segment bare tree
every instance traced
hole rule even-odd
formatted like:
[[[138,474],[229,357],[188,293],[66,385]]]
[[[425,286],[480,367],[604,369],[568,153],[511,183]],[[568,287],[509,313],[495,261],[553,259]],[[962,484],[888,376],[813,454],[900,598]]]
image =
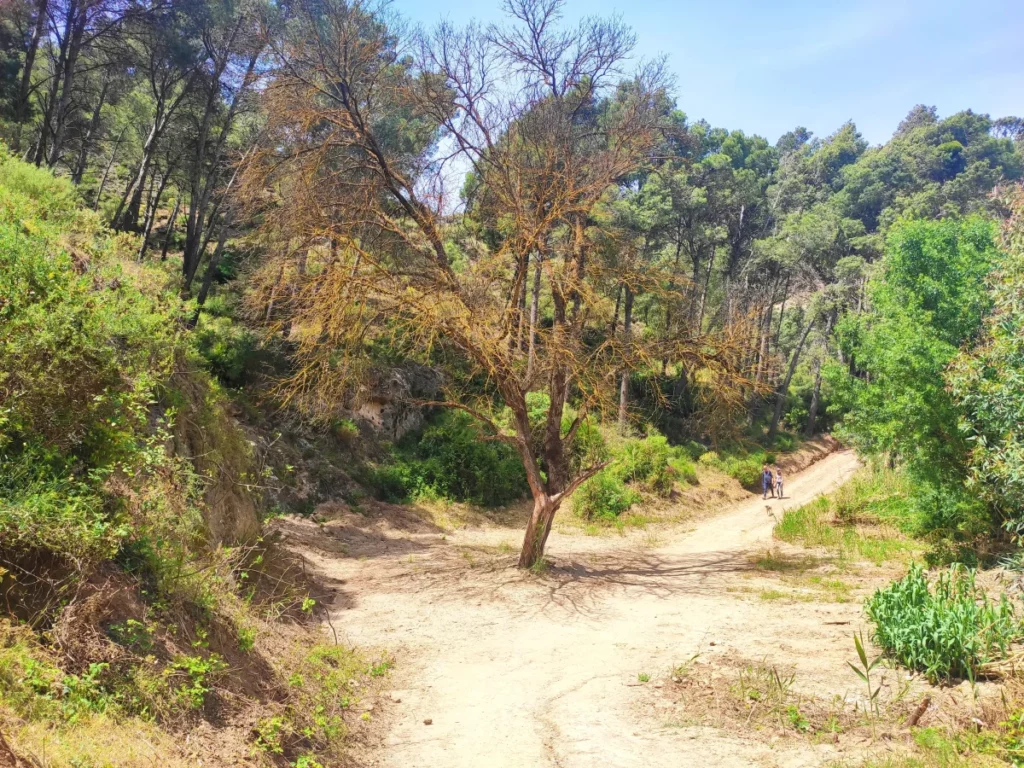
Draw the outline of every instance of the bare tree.
[[[667,353],[642,339],[590,341],[588,331],[609,327],[608,304],[601,295],[600,264],[593,256],[597,208],[614,183],[643,165],[659,135],[659,100],[666,78],[659,63],[640,68],[625,87],[614,90],[634,35],[618,21],[588,20],[569,30],[560,25],[561,0],[516,0],[506,3],[508,26],[454,28],[444,24],[428,36],[411,36],[378,5],[340,0],[295,2],[288,39],[271,42],[276,67],[265,94],[269,136],[246,170],[245,201],[262,216],[264,243],[280,254],[255,277],[254,315],[269,316],[295,346],[300,365],[285,389],[287,397],[324,407],[344,397],[359,356],[354,353],[367,337],[399,326],[423,349],[439,343],[455,348],[486,377],[511,413],[511,429],[501,428],[488,404],[452,398],[443,403],[474,415],[494,439],[511,444],[520,454],[534,502],[519,562],[525,568],[540,561],[557,510],[576,489],[605,465],[600,461],[577,467],[569,456],[579,428],[594,410],[615,407],[617,377],[625,366],[641,366]],[[471,168],[481,193],[473,215],[496,233],[494,245],[477,248],[467,263],[454,266],[447,245],[453,222],[445,206],[443,173],[454,158]],[[549,329],[533,325],[533,361],[516,342],[531,262],[538,268],[553,312]],[[550,405],[537,435],[529,418],[525,395],[541,376]],[[674,360],[706,350],[691,339],[674,339]],[[725,372],[728,344],[722,344],[716,364]],[[282,281],[291,281],[293,290],[283,298]]]

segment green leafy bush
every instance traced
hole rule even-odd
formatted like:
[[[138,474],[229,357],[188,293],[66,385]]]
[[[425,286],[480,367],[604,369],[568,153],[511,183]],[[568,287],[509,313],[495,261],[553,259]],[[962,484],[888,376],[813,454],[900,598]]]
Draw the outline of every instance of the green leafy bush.
[[[505,443],[484,440],[472,417],[459,411],[446,411],[419,435],[409,435],[398,446],[389,462],[378,467],[371,472],[370,480],[381,497],[393,501],[402,501],[413,496],[422,495],[476,503],[486,506],[497,506],[522,497],[527,491],[525,474],[518,454]]]
[[[80,565],[110,557],[128,536],[142,536],[155,503],[147,485],[162,482],[157,471],[174,471],[164,446],[171,435],[172,415],[158,409],[177,361],[187,357],[181,298],[166,287],[166,276],[157,268],[134,264],[135,239],[108,231],[93,212],[78,208],[73,186],[42,171],[0,154],[0,482],[0,565],[16,551],[47,550]],[[131,478],[131,493],[138,501],[130,521],[124,477]]]
[[[127,521],[116,506],[86,478],[76,475],[70,461],[56,452],[35,444],[0,449],[0,533],[4,546],[22,550],[40,548],[88,560],[97,561],[111,556],[117,551],[120,541],[127,533]]]
[[[714,451],[707,451],[699,457],[698,461],[702,466],[711,467],[719,467],[721,460],[719,454]]]
[[[727,474],[739,482],[746,487],[752,487],[759,486],[761,480],[762,468],[764,462],[757,456],[753,456],[746,458],[732,458],[726,461],[724,468]]]
[[[416,487],[416,479],[409,463],[396,459],[388,463],[371,467],[366,480],[374,489],[378,497],[383,500],[395,503],[400,503],[408,499]]]
[[[679,446],[688,456],[691,460],[696,461],[707,451],[707,447],[696,441],[691,440]]]
[[[781,432],[776,435],[773,445],[777,450],[784,452],[788,452],[795,449],[797,442],[795,437],[786,433]]]
[[[238,387],[245,383],[247,372],[252,362],[256,347],[256,340],[252,332],[230,318],[205,312],[201,314],[193,335],[195,347],[211,372],[226,385]]]
[[[228,669],[227,663],[217,654],[210,654],[209,656],[191,655],[178,656],[168,669],[171,674],[182,673],[186,679],[176,689],[177,694],[193,708],[198,709],[204,706],[207,694],[211,691],[211,687],[220,675]]]
[[[620,455],[620,470],[622,478],[625,482],[641,484],[660,495],[667,495],[673,488],[676,476],[676,470],[671,464],[676,452],[669,446],[666,437],[659,435],[652,435],[640,440],[630,440],[622,447]]]
[[[938,577],[932,590],[920,565],[913,564],[907,576],[876,592],[869,600],[866,607],[869,618],[875,624],[874,639],[886,652],[906,667],[923,673],[933,682],[955,678],[976,679],[985,664],[1005,657],[1011,644],[1022,637],[1022,626],[1014,608],[1004,594],[998,602],[993,601],[975,584],[975,571],[955,565]]]
[[[581,423],[569,448],[569,461],[571,471],[575,473],[609,459],[610,451],[599,426],[593,421],[588,419]],[[562,433],[567,433],[575,416],[571,417],[567,414],[563,420]]]
[[[617,474],[609,469],[604,469],[581,485],[571,498],[574,513],[586,519],[614,520],[627,511],[641,499],[639,494],[626,486]]]
[[[678,455],[670,460],[670,467],[679,481],[693,485],[697,484],[698,480],[696,470],[693,463],[689,459],[682,455]]]

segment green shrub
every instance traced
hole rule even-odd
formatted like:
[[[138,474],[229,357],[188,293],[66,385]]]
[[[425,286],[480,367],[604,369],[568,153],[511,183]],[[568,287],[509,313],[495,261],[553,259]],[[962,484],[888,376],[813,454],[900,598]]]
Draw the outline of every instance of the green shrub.
[[[609,459],[610,451],[600,428],[594,421],[587,419],[580,424],[569,450],[569,456],[570,470],[574,473],[579,472],[589,467]],[[575,416],[571,417],[567,414],[563,421],[562,433],[567,433]]]
[[[0,447],[0,538],[5,546],[22,550],[41,548],[79,558],[96,561],[110,557],[117,551],[120,541],[128,532],[126,519],[104,494],[84,477],[77,476],[72,463],[57,452],[35,444],[22,446],[20,450]]]
[[[373,488],[380,499],[394,503],[401,503],[409,499],[416,487],[416,480],[411,469],[407,463],[396,458],[389,463],[373,467],[368,472],[367,481]]]
[[[287,722],[282,730],[301,734],[315,747],[326,752],[327,756],[340,757],[340,740],[347,732],[343,714],[354,702],[357,689],[355,684],[366,669],[366,662],[345,646],[320,644],[308,650],[297,665],[288,670],[289,689]]]
[[[671,463],[674,452],[663,435],[652,435],[640,440],[630,440],[622,447],[619,459],[621,476],[626,482],[640,484],[661,495],[668,495],[674,486],[676,471]]]
[[[670,466],[676,477],[680,481],[693,485],[697,484],[698,480],[694,464],[689,459],[682,455],[678,455],[670,460]]]
[[[760,485],[763,465],[764,462],[755,457],[750,457],[745,459],[733,458],[725,462],[725,470],[728,475],[738,481],[742,485],[746,487],[755,487]]]
[[[183,655],[176,658],[168,669],[168,673],[180,677],[184,676],[185,680],[180,684],[176,691],[178,695],[194,709],[202,708],[213,683],[229,668],[227,664],[218,654],[211,654],[206,657],[198,655]]]
[[[707,451],[707,447],[696,441],[690,440],[679,447],[688,455],[691,460],[696,461]]]
[[[985,664],[1005,657],[1011,645],[1022,637],[1021,621],[1004,593],[998,602],[991,601],[975,583],[975,572],[958,565],[939,575],[932,590],[920,565],[914,563],[905,577],[876,592],[869,600],[866,607],[869,618],[875,625],[874,637],[879,646],[904,666],[923,673],[933,682],[955,678],[976,679]]]
[[[722,462],[718,453],[714,451],[708,451],[699,456],[698,462],[703,466],[710,467],[719,467]]]
[[[589,479],[578,488],[571,498],[574,513],[586,519],[614,520],[641,500],[639,494],[626,486],[617,474],[609,469],[605,469]]]
[[[789,434],[780,432],[780,433],[776,435],[773,445],[777,450],[784,452],[792,451],[796,446],[796,438]]]
[[[471,502],[488,506],[498,506],[523,496],[528,490],[520,456],[506,443],[484,440],[473,418],[460,411],[445,411],[420,434],[407,436],[395,450],[389,462],[372,469],[369,479],[379,496],[387,500],[402,501],[414,496],[422,496]]]
[[[174,471],[164,446],[171,436],[173,416],[160,408],[176,363],[186,359],[183,304],[158,268],[135,264],[127,256],[135,252],[136,240],[104,229],[95,213],[78,209],[72,185],[5,156],[0,156],[0,377],[3,400],[0,417],[0,565],[14,550],[43,549],[83,565],[110,557],[128,536],[140,536],[161,501],[151,487]],[[127,525],[126,485],[135,499],[132,526]]]
[[[193,333],[193,338],[196,349],[205,362],[208,369],[226,385],[235,387],[243,385],[256,348],[256,340],[253,334],[242,325],[227,317],[213,315],[204,311],[200,316],[199,321]]]
[[[345,445],[351,445],[359,436],[359,428],[353,420],[349,419],[336,419],[331,422],[330,428],[332,433]]]

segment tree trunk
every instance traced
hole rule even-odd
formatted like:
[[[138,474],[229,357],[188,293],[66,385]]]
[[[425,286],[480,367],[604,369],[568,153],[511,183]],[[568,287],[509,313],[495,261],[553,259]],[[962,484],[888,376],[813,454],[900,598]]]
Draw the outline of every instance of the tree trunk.
[[[127,129],[127,125],[122,129],[115,142],[114,146],[111,150],[111,154],[97,190],[93,206],[93,211],[98,210],[102,194],[112,167],[116,158],[117,152],[124,135]]]
[[[219,89],[216,85],[208,91],[206,104],[200,126],[196,155],[193,159],[194,169],[190,184],[190,201],[185,226],[185,241],[183,247],[183,275],[186,286],[191,283],[209,239],[208,229],[215,221],[220,200],[214,204],[213,213],[209,213],[210,205],[221,171],[220,165],[225,143],[242,98],[250,83],[259,56],[258,52],[251,56],[241,83],[234,94],[209,157],[207,157],[207,145],[218,104]],[[229,60],[226,54],[215,72],[213,83],[218,84]],[[240,30],[241,18],[231,38]]]
[[[81,4],[77,9],[77,14],[72,23],[71,38],[68,48],[68,54],[64,68],[60,99],[54,114],[56,121],[47,164],[52,169],[60,159],[66,130],[70,115],[77,62],[87,21],[88,4],[85,0],[81,0]],[[72,11],[69,7],[69,16]]]
[[[166,261],[170,241],[173,235],[180,206],[181,196],[180,191],[175,201],[175,205],[168,223],[163,243],[160,261]]]
[[[31,161],[39,167],[46,156],[46,143],[48,134],[51,129],[55,108],[58,102],[59,89],[64,74],[70,40],[73,33],[75,6],[73,2],[69,4],[65,18],[64,34],[60,41],[60,45],[49,90],[45,104],[37,140],[31,152]]]
[[[89,149],[93,137],[98,129],[102,111],[109,86],[109,81],[104,77],[103,85],[91,118],[88,129],[82,138],[81,145],[76,165],[71,178],[72,182],[76,185],[80,184],[88,161]]]
[[[715,251],[712,247],[712,252],[709,259],[699,303],[699,312],[695,332],[699,334],[702,329],[704,316],[706,309],[706,302],[715,256]]]
[[[151,198],[147,206],[147,212],[142,235],[142,240],[137,258],[137,260],[141,262],[145,255],[157,211],[171,173],[173,168],[168,168],[166,172],[161,176],[161,180],[155,194]]]
[[[545,493],[535,499],[533,512],[528,523],[518,564],[522,568],[532,568],[542,561],[545,548],[557,507]]]
[[[821,360],[818,360],[816,365],[815,382],[811,401],[809,409],[808,419],[805,431],[805,435],[809,438],[814,435],[817,412],[819,404],[822,375],[821,371],[822,367]]]
[[[611,336],[614,337],[617,331],[619,316],[620,316],[621,302],[623,289],[623,285],[621,282],[617,287],[615,308],[611,325]]]
[[[811,437],[814,433],[816,418],[820,400],[820,393],[822,378],[822,359],[818,358],[816,366],[815,381],[811,404],[809,409],[808,422],[806,428],[806,436]],[[835,313],[829,315],[824,332],[824,350],[827,354],[829,336],[834,323]]]
[[[791,380],[794,374],[802,348],[814,324],[813,317],[807,324],[793,352],[785,378],[777,392],[777,397],[774,411],[768,434],[769,442],[773,440],[777,433],[779,423]]]
[[[536,256],[536,264],[532,289],[529,323],[528,358],[526,381],[526,387],[529,387],[534,375],[536,362],[536,332],[540,291],[541,287],[541,256],[539,251]]]
[[[778,348],[780,344],[782,326],[786,304],[788,297],[790,278],[787,276],[782,300],[780,308],[780,316],[774,342],[776,348]]]
[[[199,307],[203,306],[208,296],[214,278],[220,263],[228,234],[228,227],[222,225],[217,244],[213,254],[204,274],[200,291],[197,297],[197,307],[196,314],[198,318]]]
[[[769,347],[769,338],[771,330],[772,306],[770,302],[765,312],[767,319],[759,324],[759,346],[755,376],[755,384],[760,384],[767,362]]]
[[[20,146],[23,127],[27,121],[31,88],[31,78],[40,41],[45,31],[48,11],[48,0],[39,0],[37,7],[37,15],[26,50],[19,90],[14,112],[14,120],[16,127],[12,143],[12,149],[16,152],[20,152]]]
[[[527,342],[526,338],[527,316],[527,286],[529,279],[529,256],[527,256],[525,268],[525,273],[523,277],[523,287],[520,293],[518,311],[517,309],[518,319],[515,349],[516,357],[526,350]]]
[[[618,425],[620,433],[624,434],[628,423],[629,371],[628,366],[623,366],[620,385],[620,394],[618,420]],[[625,295],[623,319],[623,344],[624,352],[630,343],[632,330],[632,314],[634,295],[628,283],[625,287]]]
[[[161,122],[160,111],[163,106],[157,105],[157,116],[154,120],[142,149],[143,155],[137,171],[127,187],[115,212],[112,222],[113,227],[118,230],[135,229],[138,223],[139,211],[146,178],[155,153],[156,142],[161,131]]]

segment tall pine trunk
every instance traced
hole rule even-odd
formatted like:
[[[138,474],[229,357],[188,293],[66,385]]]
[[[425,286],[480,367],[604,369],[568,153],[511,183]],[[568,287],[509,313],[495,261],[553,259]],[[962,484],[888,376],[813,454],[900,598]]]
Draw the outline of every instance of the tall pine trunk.
[[[162,247],[160,261],[166,261],[170,242],[174,232],[180,207],[181,196],[180,191],[176,198],[173,210],[167,225]]]
[[[777,392],[775,407],[768,434],[769,442],[775,439],[790,384],[796,368],[802,348],[814,325],[813,317],[807,324],[792,354],[786,375]]]
[[[36,19],[26,48],[22,71],[22,75],[14,111],[14,120],[16,127],[12,142],[12,150],[20,153],[22,132],[28,118],[30,94],[32,89],[31,81],[36,55],[45,31],[48,12],[48,0],[38,0]]]
[[[115,161],[119,147],[128,126],[126,124],[122,129],[117,138],[113,147],[97,190],[93,206],[93,211],[97,210],[112,167]]]
[[[84,0],[77,0],[81,3],[75,10],[67,56],[63,74],[60,98],[54,114],[56,122],[47,162],[51,169],[58,163],[61,157],[67,126],[70,120],[77,62],[81,47],[87,21],[88,3]],[[75,8],[76,3],[72,2],[71,8]],[[73,12],[69,8],[69,15]]]
[[[817,414],[820,401],[820,394],[822,379],[822,358],[820,358],[816,361],[815,382],[808,414],[808,422],[806,428],[806,435],[809,437],[813,436],[815,430]],[[827,352],[829,336],[833,325],[835,315],[830,313],[824,332],[824,352]]]
[[[221,227],[216,247],[204,274],[199,294],[197,296],[197,304],[196,315],[198,320],[199,308],[203,306],[207,298],[221,261],[228,234],[228,227],[222,224]]]
[[[815,381],[808,415],[808,419],[805,431],[806,437],[812,437],[815,432],[816,420],[820,397],[820,393],[822,378],[822,363],[819,358],[816,365]]]
[[[137,258],[141,262],[145,255],[157,212],[169,178],[173,168],[169,167],[166,172],[162,175],[158,188],[151,198],[147,205],[146,217],[142,235],[142,240]]]
[[[103,84],[88,127],[82,138],[77,161],[71,177],[73,183],[77,185],[81,183],[87,165],[90,145],[99,127],[102,112],[109,86],[108,78],[104,78]]]
[[[143,154],[137,170],[126,188],[113,217],[112,223],[115,229],[123,230],[136,228],[138,223],[139,211],[146,178],[155,153],[156,144],[161,130],[160,126],[162,105],[157,105],[157,116],[151,126],[142,149]]]
[[[63,79],[71,36],[74,31],[75,5],[73,1],[68,7],[64,28],[48,94],[44,104],[43,113],[38,135],[35,143],[28,155],[33,163],[39,167],[47,155],[47,140],[52,127],[56,107],[58,103],[61,83]]]
[[[624,434],[628,423],[629,383],[630,376],[628,366],[624,366],[621,376],[618,421],[619,432]],[[632,328],[632,317],[634,294],[631,288],[627,283],[625,290],[623,317],[623,352],[628,355],[628,348],[631,342]]]

